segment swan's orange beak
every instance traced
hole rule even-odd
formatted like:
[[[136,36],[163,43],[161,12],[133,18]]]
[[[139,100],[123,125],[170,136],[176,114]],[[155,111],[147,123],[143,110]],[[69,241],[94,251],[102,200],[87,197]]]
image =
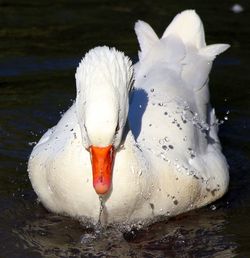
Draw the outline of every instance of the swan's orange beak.
[[[110,145],[106,147],[102,147],[90,146],[91,160],[92,164],[93,182],[93,186],[96,192],[96,193],[101,195],[105,194],[110,190],[112,178],[112,170],[114,153],[114,149],[112,145]]]

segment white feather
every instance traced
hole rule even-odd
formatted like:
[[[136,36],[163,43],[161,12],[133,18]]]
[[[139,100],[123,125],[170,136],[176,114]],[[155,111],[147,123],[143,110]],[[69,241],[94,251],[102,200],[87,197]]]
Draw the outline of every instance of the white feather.
[[[143,55],[145,55],[159,39],[158,37],[150,25],[145,22],[138,20],[135,25],[135,30],[140,46],[141,52],[140,51],[139,54],[141,60],[144,57],[140,55],[142,54],[141,53],[142,51]]]

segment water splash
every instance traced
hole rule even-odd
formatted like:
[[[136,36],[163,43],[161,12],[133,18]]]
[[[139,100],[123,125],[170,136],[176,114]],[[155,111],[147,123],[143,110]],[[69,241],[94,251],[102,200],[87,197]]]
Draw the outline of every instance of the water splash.
[[[103,196],[99,196],[100,206],[99,217],[98,222],[95,227],[96,232],[98,232],[104,230],[107,226],[107,212],[105,204],[105,201]]]

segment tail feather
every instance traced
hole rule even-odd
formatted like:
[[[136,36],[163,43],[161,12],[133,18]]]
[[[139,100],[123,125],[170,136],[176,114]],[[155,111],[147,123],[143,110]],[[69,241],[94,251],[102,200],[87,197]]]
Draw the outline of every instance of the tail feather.
[[[175,17],[168,27],[166,29],[162,37],[164,38],[171,34],[175,34],[175,35],[180,37],[184,43],[185,44],[190,44],[196,46],[198,49],[206,46],[205,39],[204,30],[203,25],[200,18],[196,13],[194,10],[186,10],[175,16]]]
[[[199,50],[199,54],[204,56],[209,60],[214,60],[216,56],[227,50],[230,46],[229,44],[212,44],[214,45],[209,45]]]
[[[143,56],[147,55],[146,54],[159,39],[158,37],[150,25],[145,22],[138,20],[135,25],[135,30],[140,46],[141,52],[139,52],[139,56],[140,60]]]
[[[215,44],[207,46],[206,45],[203,25],[200,18],[194,10],[186,10],[177,15],[166,29],[161,39],[158,38],[158,37],[150,25],[142,21],[138,21],[135,25],[135,29],[140,46],[141,51],[139,54],[140,66],[139,64],[136,70],[148,69],[154,64],[162,62],[165,62],[168,66],[170,68],[174,67],[174,70],[178,72],[181,70],[181,76],[183,81],[187,82],[188,87],[193,90],[197,91],[206,86],[207,79],[211,68],[212,62],[217,55],[225,51],[230,46],[227,44]]]

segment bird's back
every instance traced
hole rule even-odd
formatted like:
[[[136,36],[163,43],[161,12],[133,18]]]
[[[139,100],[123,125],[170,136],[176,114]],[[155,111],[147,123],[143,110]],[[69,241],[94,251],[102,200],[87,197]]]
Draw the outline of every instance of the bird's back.
[[[129,118],[131,128],[141,148],[151,154],[148,156],[155,158],[154,162],[163,166],[170,163],[178,169],[183,170],[191,170],[208,177],[213,169],[204,159],[216,159],[216,170],[220,170],[222,174],[227,174],[227,164],[220,150],[220,144],[217,135],[216,116],[209,103],[208,77],[213,60],[217,55],[226,50],[229,46],[225,44],[218,44],[206,46],[203,25],[198,15],[192,10],[187,10],[177,15],[159,39],[153,30],[147,23],[140,21],[136,23],[135,28],[141,50],[139,54],[139,61],[135,67],[135,88],[131,100]]]

